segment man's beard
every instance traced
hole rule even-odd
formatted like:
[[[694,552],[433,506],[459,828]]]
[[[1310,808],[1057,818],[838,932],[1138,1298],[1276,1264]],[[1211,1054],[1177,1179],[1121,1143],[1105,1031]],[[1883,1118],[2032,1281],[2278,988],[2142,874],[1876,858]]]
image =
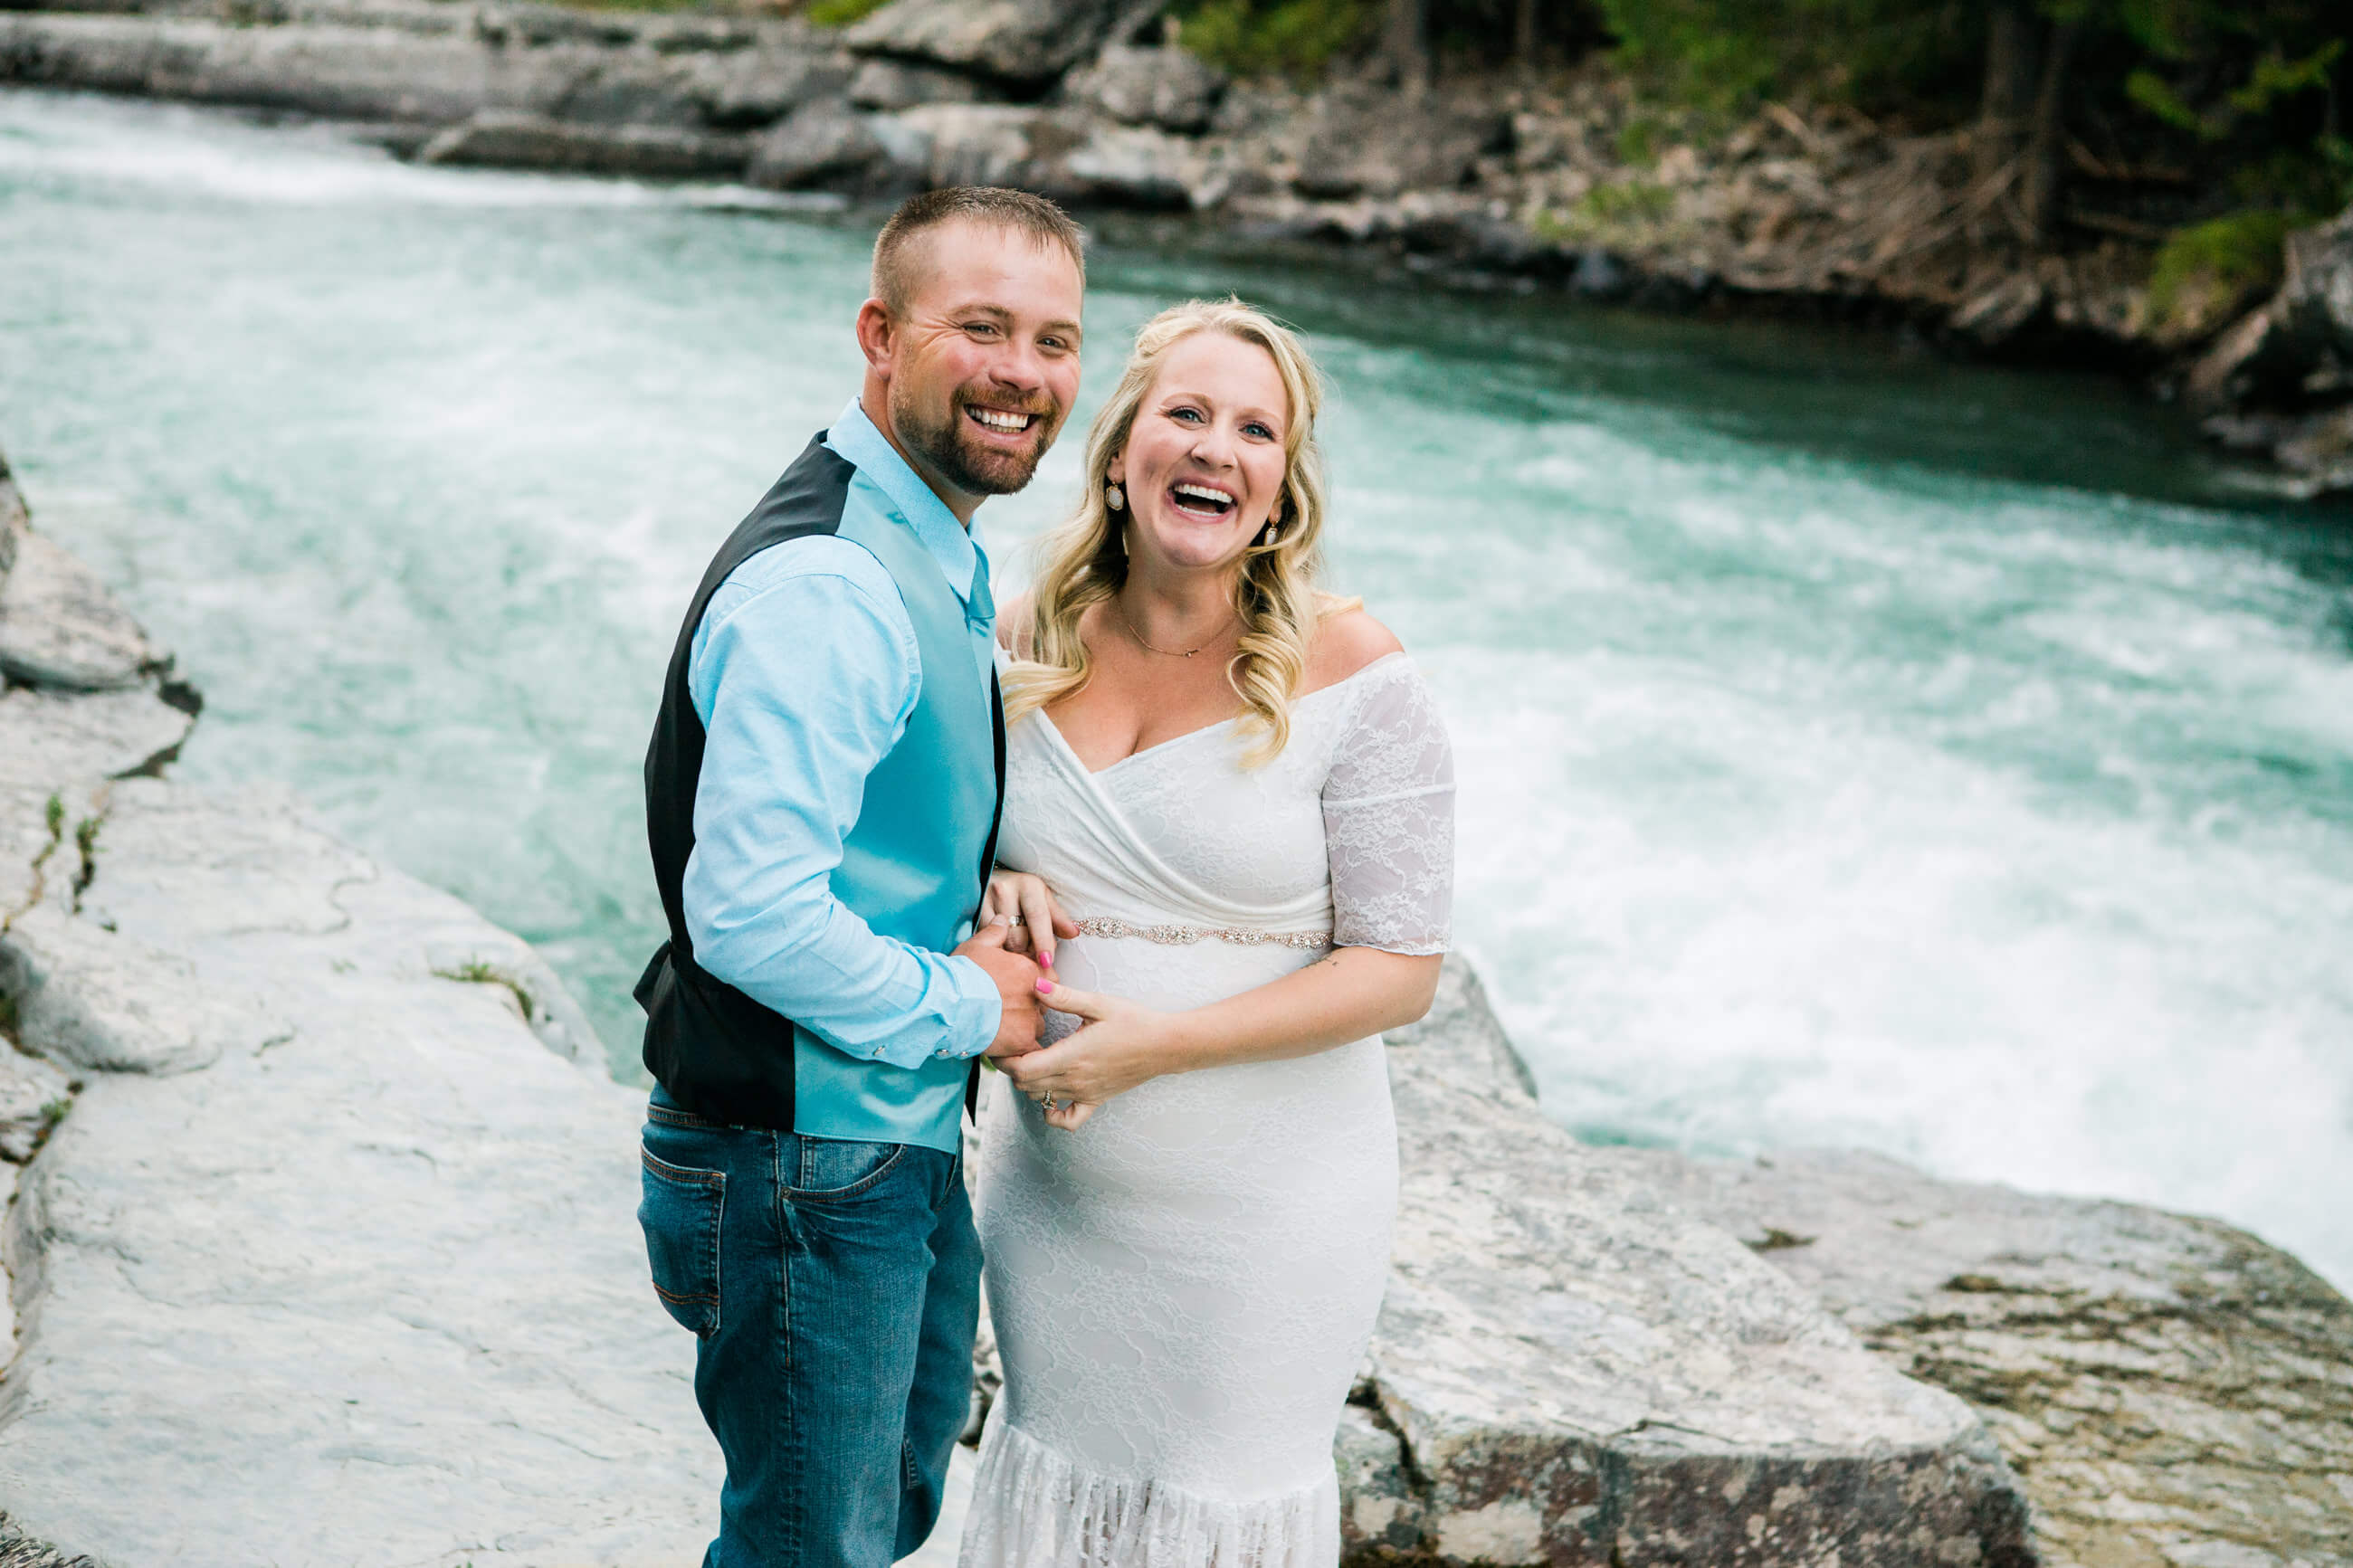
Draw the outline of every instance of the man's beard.
[[[889,412],[896,435],[923,461],[931,466],[949,485],[968,495],[999,495],[1018,492],[1030,482],[1050,440],[1055,418],[1050,404],[1013,410],[1039,416],[1030,429],[1031,445],[1026,452],[1008,452],[986,443],[965,415],[966,395],[961,390],[951,402],[944,424],[930,421],[917,405],[912,391],[894,384],[891,390]],[[990,406],[988,400],[974,398],[984,406]]]

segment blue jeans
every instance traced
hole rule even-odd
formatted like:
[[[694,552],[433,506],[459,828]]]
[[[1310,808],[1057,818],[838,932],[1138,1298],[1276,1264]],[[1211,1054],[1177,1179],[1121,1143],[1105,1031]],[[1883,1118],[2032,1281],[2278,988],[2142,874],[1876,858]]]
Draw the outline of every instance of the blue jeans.
[[[967,1416],[982,1256],[956,1156],[921,1146],[834,1140],[713,1123],[678,1109],[656,1089],[645,1128],[640,1214],[656,1290],[670,1315],[698,1336],[696,1398],[726,1460],[720,1532],[704,1557],[705,1568],[882,1568],[923,1544],[938,1519],[950,1455]]]

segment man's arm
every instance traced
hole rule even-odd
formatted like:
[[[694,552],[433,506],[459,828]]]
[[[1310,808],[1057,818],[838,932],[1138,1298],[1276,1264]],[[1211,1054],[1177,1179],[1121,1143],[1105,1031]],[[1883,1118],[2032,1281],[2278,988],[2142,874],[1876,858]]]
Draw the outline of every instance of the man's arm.
[[[934,1056],[967,1057],[1004,1046],[1008,1029],[1034,1044],[1037,1018],[1034,965],[997,946],[971,942],[949,956],[879,935],[831,894],[829,878],[841,860],[843,838],[859,816],[867,776],[902,733],[921,686],[913,628],[886,572],[864,550],[846,541],[806,538],[754,556],[711,600],[690,657],[689,687],[708,735],[695,803],[696,844],[681,882],[685,918],[700,966],[849,1054],[911,1068]]]

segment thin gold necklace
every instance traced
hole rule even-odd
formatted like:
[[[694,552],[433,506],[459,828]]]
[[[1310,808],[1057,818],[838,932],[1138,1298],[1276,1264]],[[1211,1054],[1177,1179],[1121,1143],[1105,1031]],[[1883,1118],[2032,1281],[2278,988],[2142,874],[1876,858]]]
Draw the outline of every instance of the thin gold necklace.
[[[1134,640],[1146,650],[1164,657],[1191,658],[1210,645],[1207,642],[1190,650],[1170,650],[1159,648],[1145,639],[1127,615],[1118,597],[1115,594],[1112,601],[1115,611]],[[1226,623],[1221,623],[1217,631],[1221,633]]]

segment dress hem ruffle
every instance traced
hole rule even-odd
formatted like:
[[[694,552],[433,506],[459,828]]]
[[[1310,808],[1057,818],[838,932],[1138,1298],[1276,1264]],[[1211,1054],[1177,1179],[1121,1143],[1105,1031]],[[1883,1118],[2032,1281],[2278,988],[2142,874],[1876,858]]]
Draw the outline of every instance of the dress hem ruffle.
[[[1337,1473],[1294,1491],[1239,1501],[1206,1497],[1147,1478],[1119,1476],[1086,1469],[1002,1418],[990,1420],[983,1437],[958,1568],[1334,1568],[1339,1550]]]

